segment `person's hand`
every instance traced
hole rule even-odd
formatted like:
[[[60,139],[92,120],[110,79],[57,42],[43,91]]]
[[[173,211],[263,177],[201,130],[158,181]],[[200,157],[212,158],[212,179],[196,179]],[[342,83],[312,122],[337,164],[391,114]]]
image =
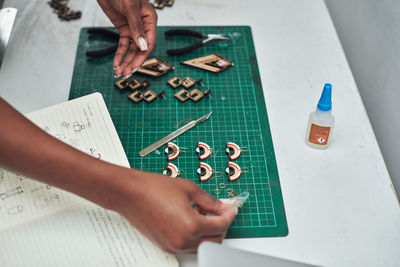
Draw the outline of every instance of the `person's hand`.
[[[153,7],[149,4],[147,0],[98,0],[98,2],[105,13],[117,29],[118,29],[120,37],[117,51],[113,62],[113,66],[115,70],[115,79],[123,75],[124,79],[130,77],[144,62],[154,48],[156,37],[157,15]]]
[[[184,179],[174,179],[164,175],[142,172],[134,170],[130,171],[133,174],[127,183],[123,185],[124,191],[116,202],[113,208],[127,219],[133,225],[145,235],[156,243],[163,249],[170,252],[195,252],[202,241],[222,242],[226,234],[228,228],[237,213],[237,208],[223,203],[211,196],[194,183]]]

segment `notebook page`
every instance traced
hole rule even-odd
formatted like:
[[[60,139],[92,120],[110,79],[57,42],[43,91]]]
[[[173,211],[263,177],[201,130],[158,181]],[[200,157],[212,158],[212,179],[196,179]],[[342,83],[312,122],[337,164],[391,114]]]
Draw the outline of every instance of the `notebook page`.
[[[44,109],[25,115],[37,125],[53,136],[66,143],[80,150],[93,156],[122,166],[129,167],[129,164],[102,97],[100,93],[97,93]],[[82,202],[81,198],[57,188],[31,180],[25,177],[13,174],[4,170],[0,170],[0,230],[5,228],[49,214],[75,204]]]
[[[21,265],[42,266],[178,266],[175,256],[163,252],[132,227],[123,217],[116,213],[102,208],[66,191],[2,170],[0,170],[0,231],[0,238],[2,245],[0,251],[0,260],[7,266]],[[129,164],[101,94],[96,93],[25,115],[45,131],[64,142],[94,157],[129,168]]]
[[[107,266],[152,267],[156,266],[175,267],[179,265],[174,255],[165,253],[132,227],[129,223],[117,213],[103,209],[91,204],[70,207],[50,215],[0,231],[0,238],[1,242],[0,257],[1,266],[36,266],[44,267],[63,266],[67,267],[74,266]]]

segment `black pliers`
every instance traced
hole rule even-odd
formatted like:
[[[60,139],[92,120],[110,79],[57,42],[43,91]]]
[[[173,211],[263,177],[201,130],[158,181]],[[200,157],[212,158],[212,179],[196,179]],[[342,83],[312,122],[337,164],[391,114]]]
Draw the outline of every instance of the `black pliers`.
[[[205,35],[199,32],[185,29],[173,29],[165,32],[165,36],[188,36],[202,39],[198,42],[186,47],[178,49],[171,49],[166,51],[170,55],[182,55],[190,52],[200,47],[209,42],[214,41],[226,41],[226,40],[230,41],[232,40],[229,36],[222,34],[207,34]]]
[[[117,49],[118,48],[119,34],[113,31],[108,30],[101,28],[89,28],[87,31],[89,35],[97,35],[111,38],[117,42],[117,44],[100,50],[95,50],[87,51],[86,54],[87,57],[95,58],[102,57],[109,54],[114,53]]]

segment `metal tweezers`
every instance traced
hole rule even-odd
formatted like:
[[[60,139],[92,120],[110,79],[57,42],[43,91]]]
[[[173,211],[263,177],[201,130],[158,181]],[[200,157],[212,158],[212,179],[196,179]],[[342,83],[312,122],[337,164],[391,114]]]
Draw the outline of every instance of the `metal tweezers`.
[[[198,42],[186,47],[178,49],[171,49],[166,51],[170,55],[182,55],[190,52],[201,47],[201,46],[212,41],[229,41],[233,40],[228,36],[223,34],[205,34],[205,35],[199,32],[191,30],[183,29],[173,29],[165,32],[166,37],[167,36],[188,36],[202,39]]]

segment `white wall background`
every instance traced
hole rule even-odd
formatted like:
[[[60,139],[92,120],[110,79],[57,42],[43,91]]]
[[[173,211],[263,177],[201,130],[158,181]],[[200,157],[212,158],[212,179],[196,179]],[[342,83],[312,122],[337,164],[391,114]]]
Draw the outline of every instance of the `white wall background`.
[[[377,138],[388,169],[398,194],[400,193],[400,163],[399,159],[400,147],[400,0],[325,0],[330,12],[338,34],[358,87]]]

